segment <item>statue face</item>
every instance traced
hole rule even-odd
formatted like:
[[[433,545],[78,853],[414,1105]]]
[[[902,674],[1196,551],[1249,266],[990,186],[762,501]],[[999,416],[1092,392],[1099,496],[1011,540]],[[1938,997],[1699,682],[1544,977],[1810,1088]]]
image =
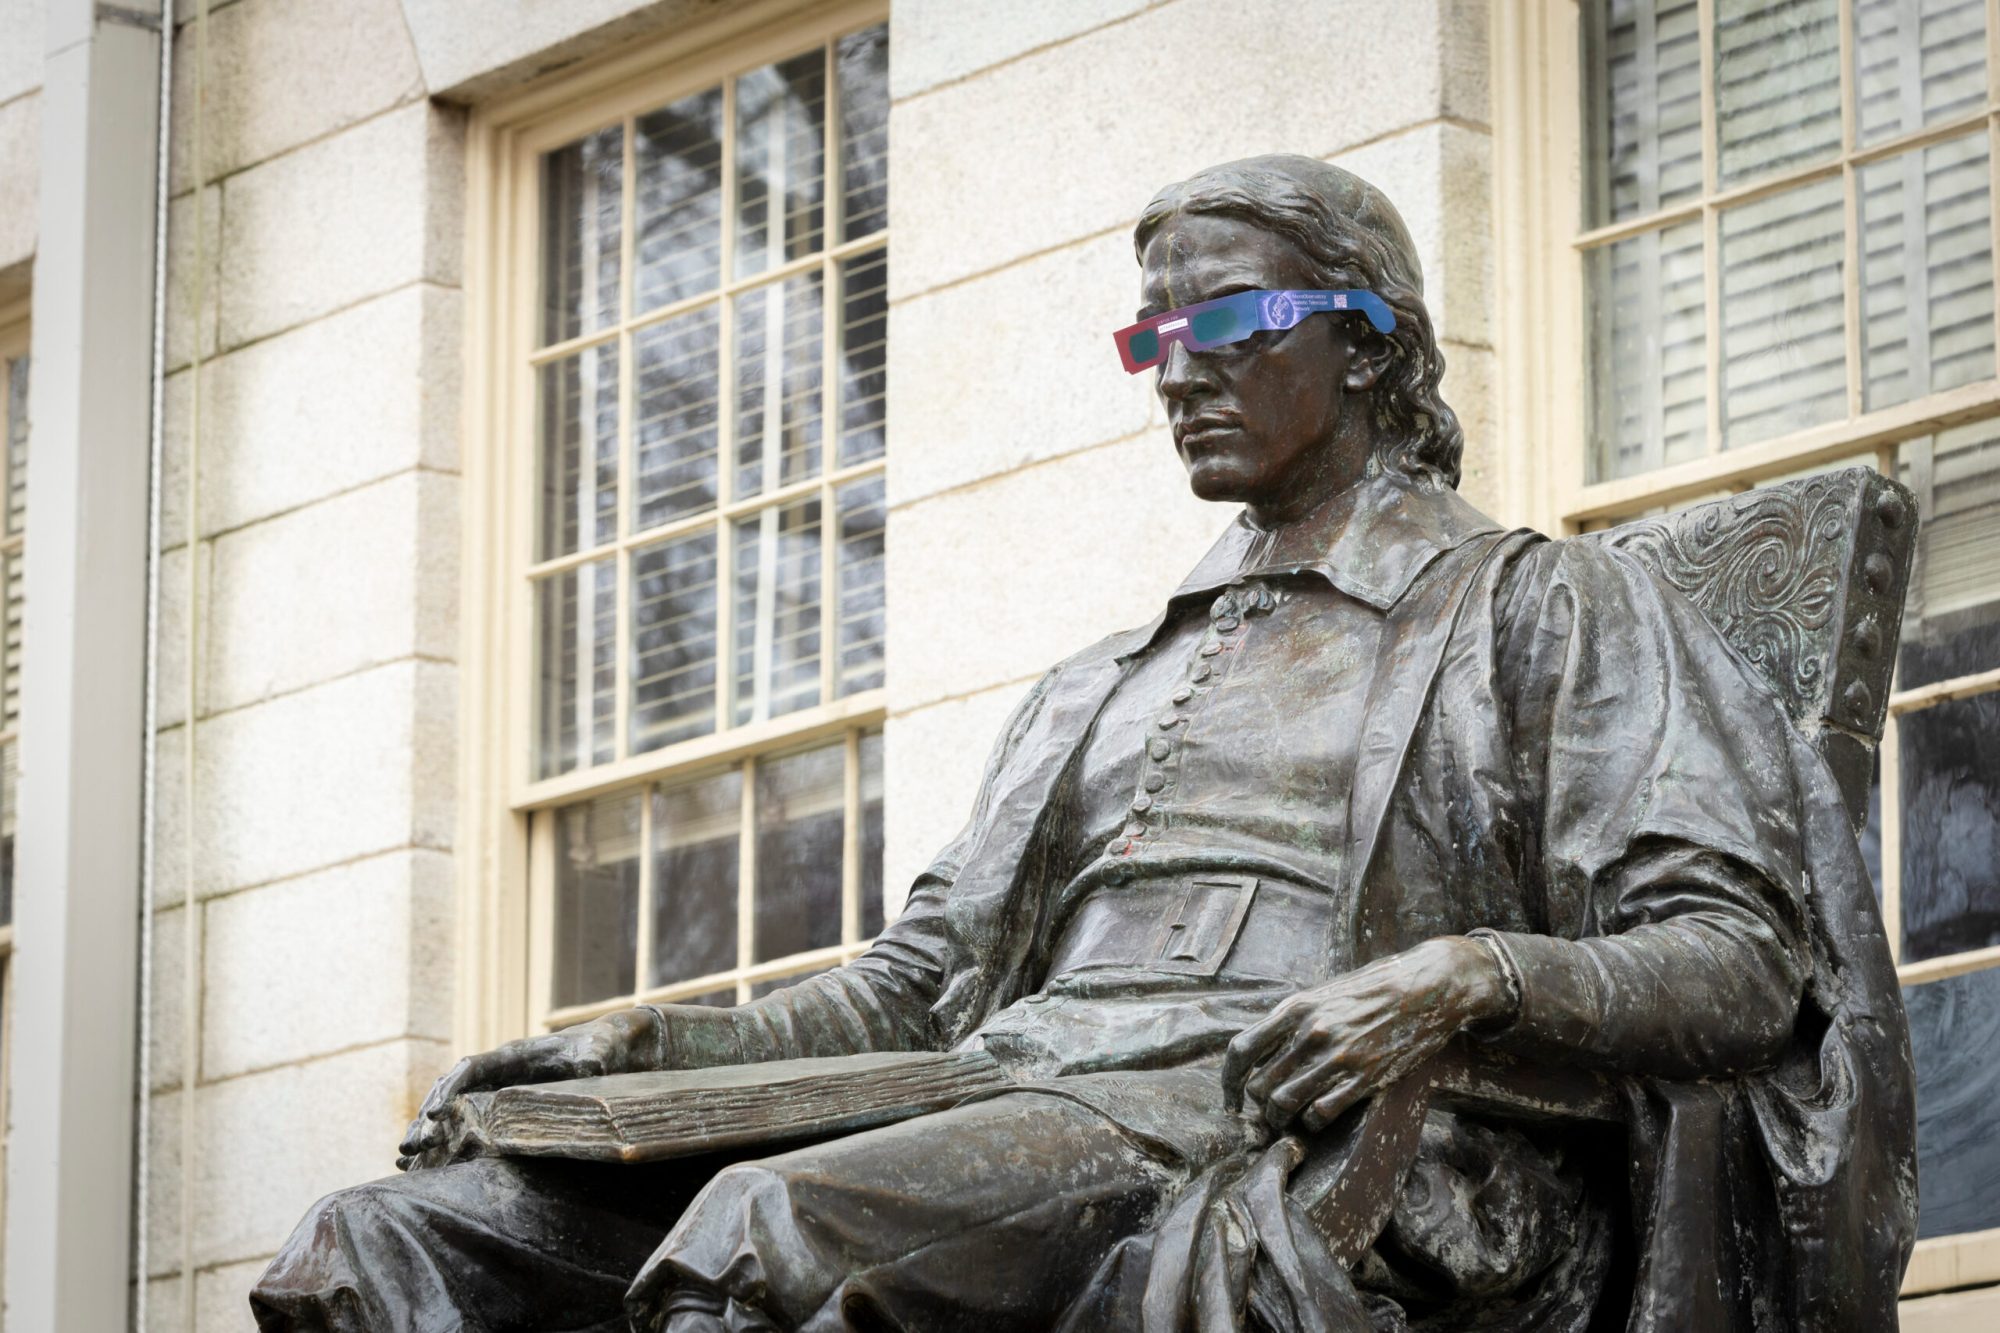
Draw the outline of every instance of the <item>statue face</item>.
[[[1376,372],[1366,356],[1357,359],[1353,331],[1334,319],[1310,317],[1288,331],[1262,331],[1241,342],[1198,353],[1176,344],[1155,372],[1177,448],[1195,493],[1202,499],[1242,503],[1277,520],[1294,517],[1359,478],[1367,460],[1366,431],[1354,428],[1366,402],[1351,395],[1372,385]],[[1312,288],[1321,285],[1305,255],[1290,240],[1235,217],[1192,215],[1175,219],[1153,234],[1142,255],[1142,317],[1242,290]]]

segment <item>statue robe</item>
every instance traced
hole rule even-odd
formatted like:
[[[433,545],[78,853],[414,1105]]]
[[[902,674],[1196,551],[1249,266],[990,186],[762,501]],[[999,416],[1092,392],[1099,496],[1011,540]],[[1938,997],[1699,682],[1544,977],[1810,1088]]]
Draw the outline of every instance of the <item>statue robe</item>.
[[[1495,1046],[1617,1075],[1626,1104],[1632,1237],[1630,1329],[1889,1328],[1915,1228],[1913,1076],[1898,989],[1869,881],[1829,773],[1700,612],[1621,551],[1499,530],[1450,492],[1376,477],[1335,559],[1379,597],[1388,612],[1349,802],[1345,892],[1361,960],[1477,929],[1501,942],[1522,982],[1523,1010]],[[861,961],[737,1011],[665,1010],[662,1062],[687,1066],[872,1049],[952,1047],[1039,985],[1053,943],[1049,913],[1069,783],[1091,723],[1158,623],[1104,639],[1047,672],[1013,713],[987,766],[970,822],[914,886],[908,908]],[[1732,942],[1715,904],[1748,891],[1793,921],[1803,999],[1791,1000],[1715,964]],[[1284,1254],[1297,1237],[1257,1236],[1254,1222],[1239,1244],[1231,1309],[1185,1316],[1205,1329],[1241,1319],[1248,1273]],[[1313,1264],[1275,1263],[1297,1325],[1339,1327],[1309,1287]],[[1200,1236],[1178,1251],[1152,1246],[1147,1286],[1199,1288]],[[1662,944],[1660,926],[1674,922],[1708,932]],[[1238,525],[1209,559],[1229,558]]]

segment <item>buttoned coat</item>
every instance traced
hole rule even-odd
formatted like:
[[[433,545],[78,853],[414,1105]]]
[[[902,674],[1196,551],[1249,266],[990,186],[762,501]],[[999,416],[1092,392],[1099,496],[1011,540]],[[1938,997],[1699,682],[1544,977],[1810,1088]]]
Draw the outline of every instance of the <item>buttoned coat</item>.
[[[1319,571],[1385,614],[1349,801],[1341,902],[1362,962],[1444,934],[1496,931],[1522,979],[1522,1015],[1491,1041],[1518,1054],[1602,1070],[1616,1079],[1625,1104],[1632,1218],[1631,1329],[1889,1328],[1915,1228],[1913,1073],[1893,968],[1855,837],[1826,768],[1699,611],[1621,551],[1500,528],[1446,488],[1374,476]],[[737,1011],[715,1011],[672,1023],[664,1060],[684,1066],[848,1050],[951,1047],[1042,982],[1077,759],[1098,712],[1162,622],[1104,638],[1045,673],[1011,715],[987,765],[967,826],[916,881],[906,910],[858,962]],[[1676,928],[1763,921],[1788,953],[1778,981],[1710,968]],[[1195,573],[1238,560],[1255,534],[1239,520]],[[1572,945],[1641,940],[1653,950],[1634,960]],[[1314,1325],[1311,1292],[1294,1292],[1301,1325]]]

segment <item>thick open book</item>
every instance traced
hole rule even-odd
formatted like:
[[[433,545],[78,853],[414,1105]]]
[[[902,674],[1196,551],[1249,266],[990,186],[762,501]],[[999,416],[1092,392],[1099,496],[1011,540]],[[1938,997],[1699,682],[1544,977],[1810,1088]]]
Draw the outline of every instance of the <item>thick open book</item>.
[[[540,1156],[639,1163],[759,1144],[818,1138],[872,1127],[947,1108],[976,1094],[1012,1086],[1013,1080],[989,1054],[972,1051],[885,1053],[779,1061],[696,1070],[637,1073],[513,1087],[458,1097],[450,1111],[450,1158],[489,1155]]]

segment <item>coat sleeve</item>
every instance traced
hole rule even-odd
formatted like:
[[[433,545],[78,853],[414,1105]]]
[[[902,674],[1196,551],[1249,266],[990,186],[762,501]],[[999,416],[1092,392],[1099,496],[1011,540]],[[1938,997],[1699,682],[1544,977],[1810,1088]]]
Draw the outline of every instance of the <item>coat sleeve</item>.
[[[1701,612],[1622,552],[1575,540],[1540,546],[1520,561],[1497,609],[1497,692],[1510,717],[1515,779],[1530,808],[1529,880],[1537,885],[1547,933],[1481,931],[1502,953],[1520,992],[1517,1018],[1488,1040],[1519,1053],[1619,1071],[1674,1078],[1730,1075],[1769,1066],[1781,1056],[1793,1031],[1808,972],[1799,791],[1788,718],[1743,668]]]
[[[879,934],[868,950],[852,962],[734,1008],[668,1004],[648,1006],[660,1017],[656,1068],[691,1068],[876,1051],[933,1049],[937,1041],[929,1016],[964,951],[952,949],[943,910],[965,852],[991,815],[992,793],[1044,696],[1050,677],[1046,676],[1029,691],[1007,721],[988,760],[968,824],[917,879],[903,912]]]

